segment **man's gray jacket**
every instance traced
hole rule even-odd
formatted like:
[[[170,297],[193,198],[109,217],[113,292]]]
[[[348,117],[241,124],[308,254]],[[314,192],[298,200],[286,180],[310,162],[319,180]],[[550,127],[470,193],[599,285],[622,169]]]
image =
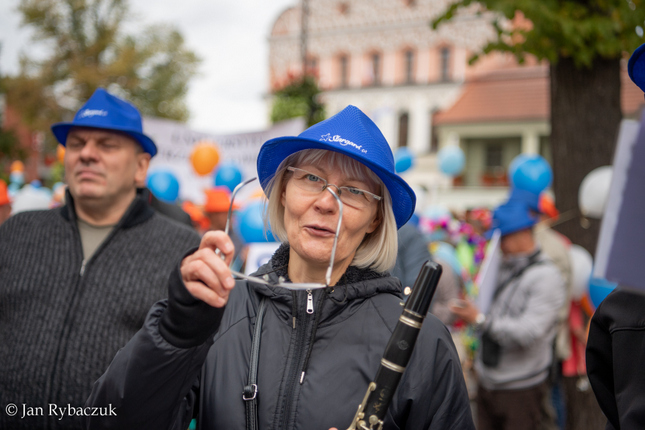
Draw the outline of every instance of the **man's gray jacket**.
[[[32,429],[81,428],[80,416],[68,417],[83,406],[94,382],[103,372],[115,354],[140,328],[151,305],[166,296],[165,284],[170,272],[188,248],[196,246],[200,239],[194,231],[153,211],[148,204],[148,193],[144,191],[138,195],[118,224],[89,260],[85,262],[71,197],[67,194],[69,205],[52,210],[21,213],[12,217],[0,227],[0,383],[0,429],[28,428]],[[9,403],[19,406],[16,416],[11,417],[4,411]]]
[[[488,313],[485,328],[491,337],[501,345],[501,354],[499,364],[495,367],[488,367],[481,361],[481,353],[475,362],[480,384],[488,390],[504,389],[522,389],[537,385],[546,379],[553,359],[553,343],[559,318],[559,311],[565,301],[566,293],[564,282],[557,267],[540,252],[533,255],[518,256],[505,259],[500,268],[498,285],[503,285],[507,279],[512,279],[493,303]],[[514,277],[522,268],[528,265],[531,258],[535,259],[536,263],[525,269],[519,277]]]

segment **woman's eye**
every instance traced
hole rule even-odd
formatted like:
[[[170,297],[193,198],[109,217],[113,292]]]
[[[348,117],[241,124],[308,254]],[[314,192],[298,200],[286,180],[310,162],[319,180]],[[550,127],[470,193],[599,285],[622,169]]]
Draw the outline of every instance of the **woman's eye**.
[[[311,174],[307,174],[306,177],[309,181],[316,182],[320,181],[320,178],[318,176]]]
[[[351,193],[355,195],[360,196],[364,195],[364,192],[361,190],[357,188],[349,187],[347,187],[347,190]]]

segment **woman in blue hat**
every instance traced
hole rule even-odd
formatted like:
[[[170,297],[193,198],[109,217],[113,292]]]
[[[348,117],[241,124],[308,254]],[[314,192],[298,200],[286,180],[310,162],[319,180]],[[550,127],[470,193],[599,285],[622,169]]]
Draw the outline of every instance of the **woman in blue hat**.
[[[396,231],[413,213],[416,198],[408,185],[395,173],[391,149],[374,123],[358,109],[352,106],[310,128],[297,137],[282,137],[265,142],[258,157],[259,179],[268,198],[268,223],[282,244],[270,261],[253,276],[235,280],[228,267],[234,256],[233,243],[223,231],[206,233],[198,250],[188,253],[169,278],[169,299],[154,305],[143,328],[119,353],[93,389],[87,406],[113,409],[114,413],[88,418],[88,428],[160,428],[185,429],[194,417],[201,429],[317,429],[348,427],[379,365],[384,350],[402,310],[400,281],[387,273],[396,262]],[[474,429],[460,363],[448,330],[435,318],[429,315],[386,417],[384,429]]]

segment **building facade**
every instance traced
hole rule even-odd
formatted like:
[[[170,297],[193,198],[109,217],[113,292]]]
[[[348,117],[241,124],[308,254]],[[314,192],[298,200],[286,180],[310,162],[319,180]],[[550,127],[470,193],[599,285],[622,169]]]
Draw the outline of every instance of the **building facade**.
[[[505,198],[508,186],[506,171],[511,160],[520,153],[538,153],[550,160],[549,91],[548,66],[530,58],[520,67],[512,56],[497,53],[489,54],[472,65],[467,60],[496,34],[491,25],[492,15],[480,11],[476,5],[435,29],[430,25],[452,2],[444,0],[294,0],[295,5],[278,16],[269,35],[269,69],[271,90],[278,89],[303,72],[302,28],[304,22],[308,72],[317,76],[328,115],[336,113],[349,104],[357,106],[373,119],[393,148],[408,147],[416,157],[416,167],[402,175],[417,190],[425,190],[420,205],[442,204],[458,209],[481,205],[494,205]],[[459,145],[466,155],[466,169],[456,179],[439,173],[436,152],[446,145]],[[628,113],[631,108],[632,92],[642,99],[628,80],[623,79],[624,87],[623,105]]]

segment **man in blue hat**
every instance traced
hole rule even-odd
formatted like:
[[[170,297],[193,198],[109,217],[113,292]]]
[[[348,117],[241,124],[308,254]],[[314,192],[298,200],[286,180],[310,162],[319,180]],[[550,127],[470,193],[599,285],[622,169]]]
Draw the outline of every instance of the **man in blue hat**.
[[[153,141],[142,132],[141,117],[136,107],[99,88],[69,122],[54,124],[52,130],[58,141],[66,147],[64,162],[67,187],[65,207],[45,211],[25,212],[13,217],[0,227],[0,387],[0,402],[4,413],[0,414],[0,428],[67,429],[82,428],[81,417],[90,412],[82,408],[94,382],[106,368],[114,355],[141,326],[150,305],[166,296],[164,281],[173,266],[186,250],[199,244],[199,236],[194,232],[151,209],[149,192],[136,186],[144,182],[150,160],[157,150]]]
[[[556,266],[542,254],[534,237],[533,228],[537,221],[525,201],[511,200],[498,207],[494,212],[491,229],[487,234],[491,237],[494,230],[500,230],[503,259],[497,278],[497,286],[489,309],[485,315],[470,301],[457,301],[451,308],[454,313],[467,322],[475,325],[481,332],[481,346],[475,365],[479,382],[477,402],[478,430],[489,430],[538,429],[542,418],[542,404],[546,391],[546,382],[553,359],[553,343],[559,318],[558,313],[565,300],[564,282]]]

